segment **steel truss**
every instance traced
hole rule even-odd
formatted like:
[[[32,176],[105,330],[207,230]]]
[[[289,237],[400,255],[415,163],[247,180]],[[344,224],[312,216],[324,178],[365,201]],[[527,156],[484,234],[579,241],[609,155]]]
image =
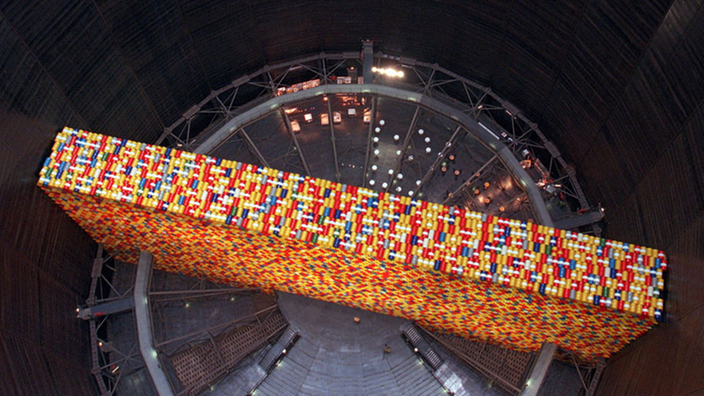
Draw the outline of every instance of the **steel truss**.
[[[591,208],[572,168],[567,164],[558,148],[548,139],[538,126],[514,105],[501,97],[490,88],[470,80],[438,65],[413,59],[376,52],[373,61],[378,65],[392,63],[401,68],[410,69],[405,82],[377,79],[374,83],[398,86],[431,97],[459,109],[477,121],[508,148],[518,161],[531,160],[534,165],[540,159],[542,173],[538,176],[535,171],[531,176],[540,187],[543,200],[556,202],[555,196],[561,198],[563,210],[551,213],[552,221],[565,220],[596,208]],[[320,85],[334,83],[337,77],[345,75],[345,65],[363,65],[361,51],[322,53],[289,61],[266,66],[253,73],[242,76],[221,89],[214,91],[200,102],[189,109],[175,122],[164,130],[155,144],[169,145],[192,150],[193,144],[206,138],[236,116],[251,110],[274,96],[285,94],[281,89],[287,89],[298,83],[318,79]],[[237,132],[242,134],[257,158],[266,166],[267,161],[243,128]],[[310,174],[305,157],[292,133],[293,146],[289,150],[297,151],[306,172]],[[363,182],[366,186],[370,143],[366,148]],[[331,137],[334,149],[334,158],[338,155],[333,124],[331,119]],[[601,231],[594,220],[591,225],[593,233],[599,235]],[[339,170],[337,162],[335,173],[339,179]],[[283,111],[286,127],[291,131]],[[262,113],[254,122],[268,114]],[[398,163],[394,170],[394,176],[398,170]],[[429,180],[433,175],[425,174]],[[603,215],[593,217],[600,220]]]
[[[116,273],[116,267],[111,264],[112,254],[106,254],[101,243],[94,259],[89,296],[85,304],[78,307],[77,311],[80,318],[88,321],[90,337],[92,372],[102,396],[112,395],[116,393],[123,378],[146,368],[140,349],[140,343],[134,343],[128,350],[122,350],[118,348],[106,337],[99,335],[105,332],[111,315],[124,313],[134,315],[134,305],[128,309],[92,316],[81,315],[81,311],[88,311],[92,308],[105,306],[119,300],[132,299],[135,288],[135,283],[131,284],[127,290],[122,291],[112,283],[111,279]],[[206,298],[214,298],[230,295],[248,294],[258,290],[254,288],[246,288],[214,287],[199,279],[190,288],[183,290],[163,290],[153,291],[150,283],[148,288],[149,306],[148,313],[151,321],[152,312],[154,308],[151,304],[168,302],[173,300],[184,301]],[[163,357],[164,352],[158,348],[164,344],[157,345],[158,359]],[[233,323],[229,322],[215,327],[220,328],[226,328]],[[275,305],[257,313],[271,312]],[[138,334],[138,330],[135,325],[134,333]],[[171,388],[176,389],[175,384],[171,383]],[[155,340],[152,328],[151,338]],[[174,343],[172,339],[165,344]],[[243,321],[246,317],[234,322]]]

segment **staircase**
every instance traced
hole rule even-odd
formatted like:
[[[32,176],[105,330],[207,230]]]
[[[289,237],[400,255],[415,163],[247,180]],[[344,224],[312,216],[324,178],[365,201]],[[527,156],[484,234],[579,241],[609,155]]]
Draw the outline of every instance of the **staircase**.
[[[331,395],[446,395],[444,389],[418,358],[406,348],[398,351],[394,350],[391,354],[403,355],[403,359],[388,359],[383,355],[374,366],[375,370],[367,375],[357,376],[331,375],[336,371],[341,375],[345,370],[341,365],[334,362],[320,362],[314,357],[318,354],[314,344],[301,339],[256,390],[255,395]],[[348,372],[358,371],[356,367],[350,367]],[[320,370],[323,366],[327,369]]]

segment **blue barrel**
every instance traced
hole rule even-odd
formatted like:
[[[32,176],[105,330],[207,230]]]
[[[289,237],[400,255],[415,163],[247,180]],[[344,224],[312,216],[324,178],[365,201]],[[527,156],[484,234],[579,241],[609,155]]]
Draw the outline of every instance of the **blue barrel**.
[[[288,189],[282,189],[280,197],[282,198],[286,198],[288,191]]]
[[[183,205],[185,201],[185,196],[181,195],[178,200],[178,205]]]
[[[418,241],[418,237],[415,235],[413,235],[411,239],[411,243],[412,245],[416,245]]]
[[[541,283],[539,286],[539,292],[542,296],[543,295],[545,294],[546,286],[546,285]]]
[[[610,278],[615,279],[617,278],[617,272],[615,268],[611,268],[610,271]]]
[[[331,208],[327,207],[325,207],[324,212],[324,214],[322,214],[326,217],[329,217],[331,212]]]
[[[438,271],[441,269],[441,261],[437,260],[435,260],[434,264],[434,268],[437,272]]]
[[[466,247],[462,247],[462,251],[461,255],[465,257],[469,257],[469,248],[465,246]]]
[[[661,323],[663,319],[662,315],[662,311],[661,310],[656,308],[654,311],[654,316],[655,320],[659,323]]]
[[[660,269],[661,267],[661,262],[660,258],[655,258],[654,262],[654,266],[656,269]]]
[[[490,272],[492,273],[496,273],[497,267],[497,263],[491,263],[490,266]]]
[[[411,215],[412,206],[411,205],[407,205],[405,208],[404,213],[406,215]]]
[[[169,157],[172,151],[172,148],[167,148],[166,151],[165,156]]]
[[[227,168],[225,171],[225,177],[229,177],[228,178],[231,176],[232,170],[231,168]]]
[[[534,243],[534,247],[533,250],[535,253],[539,253],[540,251],[540,244],[538,243]]]
[[[191,188],[193,189],[197,189],[198,183],[200,181],[196,180],[193,180],[192,185],[191,183]]]
[[[340,239],[336,237],[335,239],[334,237],[333,247],[338,248],[340,244]]]
[[[439,237],[439,241],[441,242],[445,242],[446,238],[446,233],[444,232],[440,232]]]
[[[222,162],[222,158],[217,158],[216,161],[216,166],[221,166]],[[168,156],[168,151],[167,154]]]
[[[225,223],[229,225],[232,223],[233,216],[232,215],[228,215],[226,218]],[[179,200],[179,204],[181,204],[180,202]]]
[[[247,218],[247,217],[249,213],[249,209],[243,209],[243,211],[241,217],[243,218]]]
[[[345,226],[345,230],[346,232],[350,232],[352,227],[352,223],[350,221],[346,221]]]
[[[324,198],[329,198],[331,190],[328,188],[326,188],[324,192]]]
[[[596,295],[594,295],[593,298],[593,304],[595,305],[599,305],[600,301],[600,296]]]
[[[162,186],[162,182],[161,181],[157,181],[155,185],[155,190],[160,190],[161,186]]]
[[[565,267],[561,266],[559,268],[559,277],[561,278],[565,278],[566,274],[566,272]]]
[[[576,261],[572,259],[569,264],[570,270],[575,270],[576,268]]]
[[[334,219],[339,219],[341,214],[341,210],[340,209],[336,209],[335,212]]]

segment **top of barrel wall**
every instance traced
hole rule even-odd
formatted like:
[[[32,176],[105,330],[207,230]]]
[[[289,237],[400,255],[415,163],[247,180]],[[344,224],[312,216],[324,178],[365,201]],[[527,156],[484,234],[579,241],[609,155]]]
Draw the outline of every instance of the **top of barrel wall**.
[[[649,317],[654,321],[662,320],[663,271],[667,268],[666,255],[660,250],[480,213],[281,171],[83,131],[67,127],[57,135],[51,155],[44,162],[38,184],[44,187],[52,187],[187,215],[214,222],[231,224],[283,238],[295,238],[331,248],[345,250],[476,280],[500,284]]]

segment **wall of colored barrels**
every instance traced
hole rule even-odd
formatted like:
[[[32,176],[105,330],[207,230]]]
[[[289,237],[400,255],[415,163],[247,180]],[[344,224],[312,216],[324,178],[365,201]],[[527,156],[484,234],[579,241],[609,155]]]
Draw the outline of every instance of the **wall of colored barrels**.
[[[663,303],[660,293],[667,261],[663,251],[463,210],[283,172],[66,128],[58,135],[52,152],[41,171],[38,184],[92,236],[126,261],[135,262],[139,248],[153,252],[159,269],[226,282],[285,291],[416,320],[426,326],[523,350],[537,350],[544,341],[554,342],[589,359],[597,356],[608,357],[661,319]]]

